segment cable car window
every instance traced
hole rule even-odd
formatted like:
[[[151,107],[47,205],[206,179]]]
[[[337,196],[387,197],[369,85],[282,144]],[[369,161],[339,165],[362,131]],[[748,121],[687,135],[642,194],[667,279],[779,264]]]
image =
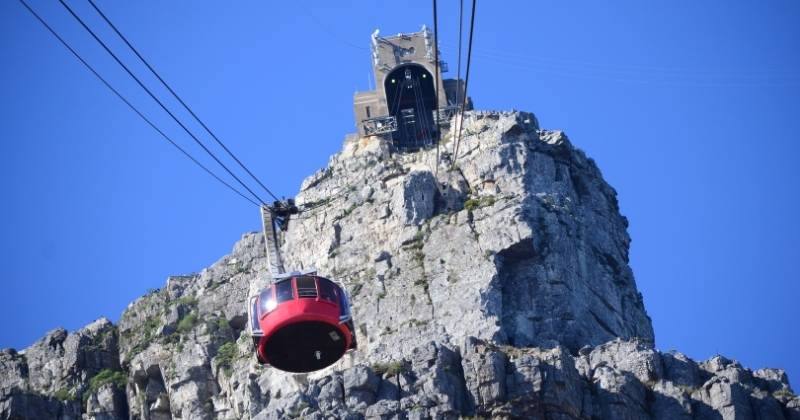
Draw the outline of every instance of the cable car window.
[[[298,298],[316,298],[317,294],[315,278],[313,277],[303,276],[305,277],[297,277],[296,279],[298,294]]]
[[[276,294],[277,303],[281,303],[293,299],[293,295],[292,284],[291,280],[286,280],[275,284]]]
[[[350,315],[350,311],[349,302],[346,293],[343,292],[345,291],[340,291],[339,295],[340,301],[340,317],[349,317]]]
[[[269,312],[273,310],[277,305],[277,303],[274,296],[272,286],[264,289],[260,295],[259,299],[260,305],[260,313],[264,314]]]
[[[335,287],[332,282],[328,280],[323,278],[319,278],[318,281],[319,284],[320,298],[324,300],[328,301],[332,303],[337,303],[338,299],[336,293]]]

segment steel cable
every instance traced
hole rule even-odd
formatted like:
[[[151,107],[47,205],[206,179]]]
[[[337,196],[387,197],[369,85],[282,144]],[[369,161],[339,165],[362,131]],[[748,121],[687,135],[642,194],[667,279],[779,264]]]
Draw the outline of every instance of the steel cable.
[[[190,114],[211,136],[227,153],[230,157],[234,159],[239,166],[245,170],[248,175],[252,178],[275,200],[279,200],[277,196],[268,188],[251,172],[249,168],[242,163],[202,120],[196,114],[160,75],[151,65],[116,27],[111,21],[99,8],[93,0],[88,0],[91,5],[103,19],[143,63],[164,86]]]
[[[156,101],[163,110],[207,153],[230,175],[259,202],[265,205],[267,204],[234,173],[199,139],[159,100],[143,83],[110,49],[63,0],[58,0],[67,10],[80,24],[104,49],[137,83],[152,99]]]
[[[456,141],[454,145],[454,149],[453,158],[451,166],[451,171],[455,166],[458,157],[458,149],[461,138],[461,134],[463,130],[463,121],[466,103],[468,95],[468,87],[470,72],[474,27],[475,14],[476,10],[476,0],[472,0],[472,5],[470,23],[468,47],[465,74],[464,93],[462,99],[461,109]]]
[[[39,15],[23,0],[19,0],[22,5],[69,51],[96,77],[110,90],[132,110],[167,141],[178,150],[212,177],[235,193],[256,206],[260,205],[252,200],[237,189],[222,179],[201,163],[195,159],[192,155],[175,142],[142,113],[104,78],[75,50]]]

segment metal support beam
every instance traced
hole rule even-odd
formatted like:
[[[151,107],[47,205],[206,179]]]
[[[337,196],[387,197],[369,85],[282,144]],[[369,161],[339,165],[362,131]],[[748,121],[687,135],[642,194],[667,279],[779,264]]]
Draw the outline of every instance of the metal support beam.
[[[257,317],[257,310],[255,306],[259,295],[264,288],[281,275],[284,271],[283,264],[280,254],[275,227],[273,210],[265,205],[261,205],[261,210],[263,230],[267,260],[267,264],[270,272],[270,278],[268,279],[261,276],[254,278],[251,282],[247,300],[248,326],[248,331],[253,340],[254,347],[257,348],[259,340],[263,335]]]
[[[272,211],[267,205],[262,205],[261,208],[262,220],[268,266],[269,266],[271,276],[274,278],[285,271],[283,265],[277,240],[277,232],[276,234]]]

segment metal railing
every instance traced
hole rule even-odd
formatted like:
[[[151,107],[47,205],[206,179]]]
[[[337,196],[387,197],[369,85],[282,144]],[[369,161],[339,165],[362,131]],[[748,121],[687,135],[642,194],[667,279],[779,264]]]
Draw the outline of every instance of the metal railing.
[[[393,116],[384,116],[362,120],[362,127],[366,136],[390,133],[396,131],[398,127],[396,118]]]

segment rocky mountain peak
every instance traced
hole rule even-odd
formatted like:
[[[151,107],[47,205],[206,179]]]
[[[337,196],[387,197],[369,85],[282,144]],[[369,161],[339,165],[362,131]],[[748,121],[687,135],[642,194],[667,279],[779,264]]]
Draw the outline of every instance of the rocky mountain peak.
[[[620,214],[614,189],[604,181],[598,168],[559,131],[542,130],[533,114],[522,112],[475,112],[467,113],[458,158],[454,160],[452,133],[445,132],[440,147],[401,154],[379,138],[349,137],[325,167],[305,180],[296,201],[313,208],[292,218],[279,236],[287,270],[317,269],[320,274],[343,281],[351,295],[359,347],[329,369],[305,375],[293,375],[257,365],[245,330],[247,292],[268,276],[263,235],[246,233],[229,254],[199,273],[169,277],[165,286],[130,303],[116,326],[103,318],[76,332],[55,329],[25,351],[0,351],[0,419],[41,418],[130,419],[349,418],[411,419],[485,417],[495,418],[630,419],[800,419],[800,403],[783,371],[775,369],[750,370],[721,356],[698,363],[680,353],[656,351],[653,330],[628,262],[627,220]]]
[[[533,114],[476,112],[467,119],[462,147],[452,171],[446,163],[436,169],[436,149],[404,154],[391,153],[391,147],[375,138],[350,140],[327,167],[304,181],[298,200],[305,203],[331,202],[290,222],[283,248],[289,267],[312,267],[346,281],[354,291],[354,301],[359,320],[367,333],[367,353],[373,349],[387,356],[396,356],[419,343],[420,337],[458,345],[469,335],[519,347],[558,342],[575,352],[584,345],[596,345],[615,338],[637,338],[653,342],[653,332],[628,264],[627,220],[619,214],[615,191],[603,181],[596,164],[572,146],[563,133],[540,130]],[[446,140],[438,152],[448,158],[453,145]],[[398,327],[412,323],[414,328]]]

